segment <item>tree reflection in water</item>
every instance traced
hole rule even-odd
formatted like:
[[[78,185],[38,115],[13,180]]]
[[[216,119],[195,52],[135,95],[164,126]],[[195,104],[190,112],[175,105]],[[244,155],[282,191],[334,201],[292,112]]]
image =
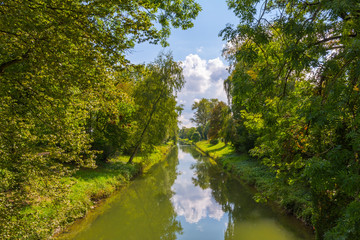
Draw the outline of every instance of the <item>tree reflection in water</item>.
[[[176,213],[170,200],[173,194],[171,188],[177,176],[176,167],[178,164],[178,149],[174,148],[167,159],[165,163],[161,163],[156,166],[147,174],[139,179],[135,180],[128,188],[123,190],[117,199],[112,202],[105,212],[96,219],[86,230],[81,232],[75,239],[128,239],[155,239],[171,240],[177,238],[176,236],[182,234],[183,229],[180,222],[177,219]]]
[[[222,170],[218,165],[214,165],[204,156],[198,152],[195,148],[186,146],[180,146],[181,150],[192,155],[197,161],[192,164],[191,168],[194,172],[192,179],[193,184],[205,190],[211,189],[211,195],[221,207],[222,211],[227,214],[227,227],[224,233],[224,240],[244,238],[245,239],[292,239],[313,239],[313,236],[309,230],[300,224],[293,218],[273,211],[270,207],[258,204],[252,198],[253,194],[250,189],[242,185],[239,180]]]
[[[76,235],[76,233],[64,239],[124,239],[129,240],[152,239],[156,240],[161,239],[167,240],[178,239],[199,239],[216,240],[220,239],[289,240],[310,239],[314,238],[298,222],[294,222],[294,218],[287,217],[275,212],[269,207],[255,203],[252,198],[252,193],[242,185],[237,179],[226,173],[218,165],[212,165],[209,160],[190,146],[180,146],[180,150],[174,148],[167,160],[158,164],[151,169],[149,173],[137,179],[108,204],[99,208],[100,213]]]

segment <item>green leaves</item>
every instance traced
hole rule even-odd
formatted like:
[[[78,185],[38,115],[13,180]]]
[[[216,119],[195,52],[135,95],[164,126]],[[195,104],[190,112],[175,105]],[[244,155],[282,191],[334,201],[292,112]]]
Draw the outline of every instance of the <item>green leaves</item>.
[[[176,104],[176,93],[184,86],[184,78],[182,74],[182,69],[179,63],[175,62],[171,54],[167,54],[161,53],[155,61],[147,66],[147,73],[135,83],[133,96],[136,104],[136,110],[134,113],[134,120],[136,124],[136,129],[133,133],[132,154],[129,161],[131,164],[133,157],[143,146],[144,150],[152,149],[154,145],[160,144],[164,141],[176,135],[177,131],[177,118],[178,116]]]
[[[354,1],[296,1],[286,2],[278,0],[262,1],[260,9],[255,7],[260,1],[228,1],[228,4],[240,18],[240,24],[235,28],[227,27],[221,33],[224,38],[232,41],[225,53],[231,54],[228,58],[236,61],[232,63],[234,69],[231,75],[226,81],[226,88],[232,101],[231,108],[237,125],[238,136],[255,137],[255,146],[250,150],[251,154],[260,158],[277,172],[277,176],[287,182],[303,182],[312,188],[312,198],[314,206],[314,222],[318,238],[322,240],[325,236],[331,239],[351,239],[355,235],[347,234],[338,226],[347,226],[352,233],[351,226],[344,224],[346,207],[349,203],[358,199],[359,187],[359,159],[358,146],[359,139],[357,123],[359,122],[359,56],[358,51],[360,19],[358,13],[360,6]]]
[[[65,174],[70,174],[65,165],[75,169],[81,166],[95,167],[95,158],[102,152],[104,157],[117,151],[123,151],[133,144],[132,138],[136,128],[135,119],[136,105],[134,91],[143,76],[144,68],[131,65],[125,57],[126,52],[140,42],[161,43],[166,46],[171,26],[187,29],[192,26],[192,22],[201,10],[200,6],[193,0],[160,1],[146,0],[113,1],[101,0],[97,1],[39,0],[31,1],[7,0],[0,3],[0,176],[4,177],[0,184],[0,209],[10,209],[5,205],[12,201],[14,210],[4,210],[0,217],[0,238],[8,239],[16,230],[8,228],[3,230],[8,219],[15,218],[21,222],[18,211],[35,199],[45,197],[55,202],[61,195],[61,184],[58,180]],[[179,68],[168,67],[164,73],[171,74],[159,84],[157,89],[165,87],[170,107],[163,110],[164,115],[174,125],[176,99],[170,96],[170,92],[179,90],[184,82],[174,80],[180,73]],[[166,133],[169,122],[161,130]],[[162,77],[160,73],[155,78]]]

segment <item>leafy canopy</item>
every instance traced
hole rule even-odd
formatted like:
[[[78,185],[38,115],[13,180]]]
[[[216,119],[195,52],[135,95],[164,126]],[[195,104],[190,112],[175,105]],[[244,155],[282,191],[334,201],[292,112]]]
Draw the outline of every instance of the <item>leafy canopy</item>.
[[[244,1],[228,0],[228,5],[240,19],[240,24],[236,26],[227,26],[220,34],[229,42],[223,53],[231,62],[233,71],[230,77],[226,80],[225,85],[230,100],[238,136],[243,136],[250,142],[255,142],[249,153],[260,158],[263,162],[273,168],[280,180],[292,184],[301,183],[311,189],[313,208],[313,221],[318,239],[354,239],[360,235],[355,225],[360,223],[353,219],[359,219],[357,206],[359,201],[359,176],[359,110],[360,42],[359,38],[360,26],[360,6],[357,0],[344,1],[328,0],[313,1],[251,0]]]

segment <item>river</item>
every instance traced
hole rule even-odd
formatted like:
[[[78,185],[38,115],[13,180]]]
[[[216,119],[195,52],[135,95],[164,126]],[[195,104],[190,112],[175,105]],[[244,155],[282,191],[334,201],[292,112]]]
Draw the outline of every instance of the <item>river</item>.
[[[118,194],[107,201],[85,218],[68,229],[67,233],[61,235],[60,239],[93,240],[130,240],[189,239],[220,240],[224,239],[261,240],[301,240],[314,239],[312,232],[293,217],[285,215],[267,205],[259,204],[254,201],[252,190],[241,184],[237,179],[226,173],[219,167],[190,146],[180,146],[173,149],[166,160],[156,165],[146,174],[138,178]]]

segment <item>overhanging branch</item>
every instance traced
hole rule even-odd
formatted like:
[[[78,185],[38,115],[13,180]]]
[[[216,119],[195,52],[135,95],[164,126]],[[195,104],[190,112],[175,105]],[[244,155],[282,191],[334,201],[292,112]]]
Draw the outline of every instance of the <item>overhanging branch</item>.
[[[28,58],[29,51],[29,49],[26,53],[21,56],[17,58],[0,64],[0,74],[3,74],[6,68],[7,68]]]
[[[345,37],[341,35],[339,36],[335,36],[323,39],[315,43],[314,44],[314,45],[318,45],[329,41],[340,39],[343,37]],[[346,37],[355,37],[357,36],[356,32],[355,34],[351,34]]]

